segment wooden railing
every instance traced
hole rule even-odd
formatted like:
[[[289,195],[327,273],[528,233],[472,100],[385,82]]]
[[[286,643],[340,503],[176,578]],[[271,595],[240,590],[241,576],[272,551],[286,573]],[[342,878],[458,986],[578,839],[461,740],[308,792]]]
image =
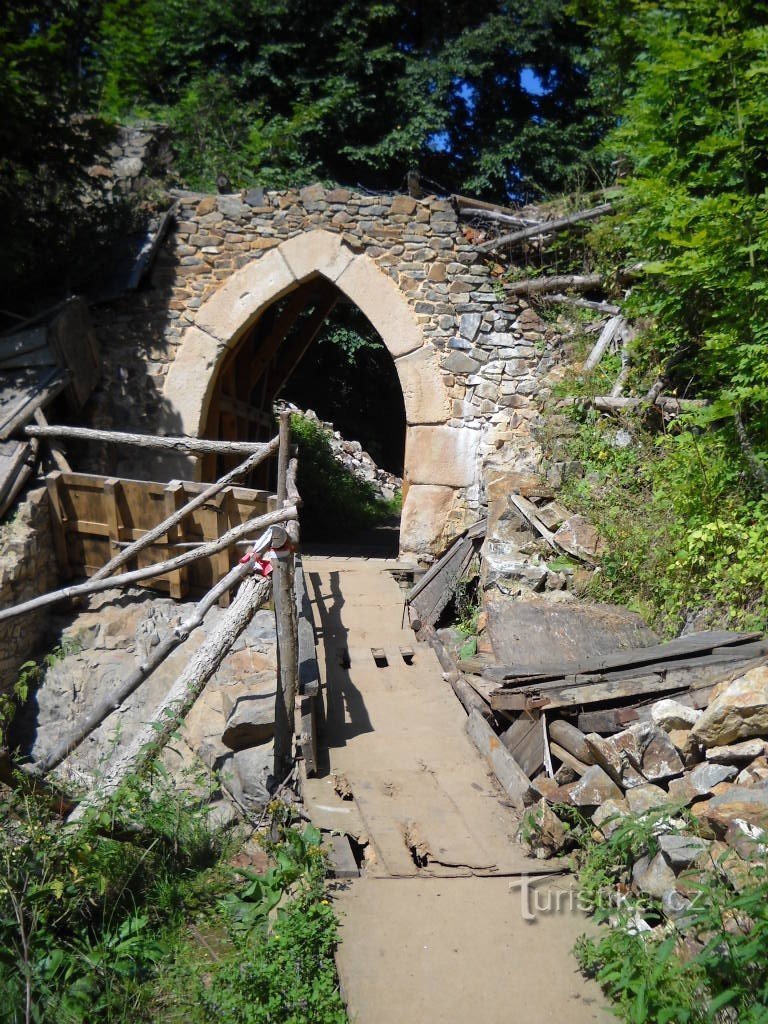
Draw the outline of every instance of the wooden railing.
[[[212,484],[158,483],[57,472],[48,477],[58,557],[63,576],[83,575],[91,578],[0,612],[0,621],[61,601],[132,584],[164,587],[176,598],[195,591],[203,594],[189,616],[154,648],[149,658],[126,676],[117,688],[85,715],[43,760],[24,769],[33,776],[43,776],[63,760],[116,708],[202,623],[208,610],[238,587],[237,595],[215,629],[191,657],[152,718],[112,762],[95,789],[70,817],[76,819],[115,790],[124,778],[157,753],[172,735],[259,607],[273,595],[276,620],[279,682],[275,710],[275,779],[280,783],[293,772],[296,734],[308,774],[317,767],[317,703],[321,699],[312,618],[299,551],[297,461],[290,450],[290,417],[283,413],[278,437],[268,444],[238,444],[238,453],[248,453],[243,463]],[[98,440],[154,448],[155,443],[201,455],[231,443],[182,438],[154,438],[98,431]],[[276,453],[278,461],[278,487],[275,495],[232,486],[233,481]],[[42,437],[64,438],[74,429],[83,437],[82,429],[50,427]],[[247,539],[252,551],[242,560],[236,545]],[[264,558],[271,560],[271,576],[261,565]]]

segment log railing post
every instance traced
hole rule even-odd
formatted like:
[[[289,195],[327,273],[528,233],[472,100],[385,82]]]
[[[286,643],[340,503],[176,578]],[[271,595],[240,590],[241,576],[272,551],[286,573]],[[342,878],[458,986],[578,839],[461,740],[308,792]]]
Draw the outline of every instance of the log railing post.
[[[292,523],[290,528],[273,530],[273,548],[276,553],[273,563],[273,595],[276,623],[279,684],[277,688],[275,710],[274,777],[278,784],[287,777],[293,767],[293,749],[295,702],[298,683],[298,634],[294,592],[294,548],[298,538],[298,523]],[[287,505],[290,446],[290,414],[287,410],[280,413],[277,493],[279,509]]]

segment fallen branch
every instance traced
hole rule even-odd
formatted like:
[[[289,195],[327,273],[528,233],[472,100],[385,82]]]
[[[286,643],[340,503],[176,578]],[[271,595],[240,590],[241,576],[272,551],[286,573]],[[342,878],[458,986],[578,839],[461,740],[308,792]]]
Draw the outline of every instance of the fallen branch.
[[[80,821],[90,809],[98,807],[115,792],[128,775],[141,770],[144,765],[161,751],[188,713],[211,677],[216,671],[258,609],[268,600],[271,590],[271,580],[263,577],[251,577],[245,581],[217,628],[201,646],[171,687],[166,696],[144,727],[138,732],[125,751],[116,757],[106,771],[100,783],[80,804],[68,819],[69,824]]]
[[[207,613],[218,601],[222,595],[234,588],[251,570],[251,563],[239,563],[198,602],[188,617],[166,635],[163,641],[153,649],[150,657],[131,672],[115,691],[107,696],[63,739],[49,753],[43,760],[23,767],[23,771],[42,777],[59,764],[145,681],[190,634],[202,624]],[[271,540],[271,529],[260,539],[255,548],[259,553],[267,548]]]
[[[591,399],[575,399],[574,404],[582,402],[591,405],[600,411],[609,412],[615,412],[631,410],[652,406],[658,408],[667,415],[676,416],[683,412],[705,407],[710,404],[707,400],[699,399],[681,399],[671,396],[659,396],[652,402],[647,398],[627,397],[597,396]]]
[[[611,315],[620,313],[621,307],[611,303],[590,300],[559,294],[551,295],[545,294],[541,296],[540,301],[551,303],[564,304],[580,308],[584,308]]]
[[[610,318],[604,326],[598,339],[583,366],[583,371],[588,374],[597,366],[602,357],[609,347],[619,335],[622,326],[624,322],[620,314]]]
[[[276,437],[266,445],[261,445],[258,451],[250,455],[240,464],[222,477],[123,550],[116,555],[94,574],[91,580],[100,580],[106,578],[117,568],[123,565],[141,551],[160,538],[197,508],[204,504],[236,479],[245,475],[270,456],[277,450],[279,441]]]
[[[98,580],[91,579],[83,583],[67,587],[0,611],[0,621],[4,621],[66,599],[76,598],[116,587],[126,587],[179,569],[201,558],[218,552],[232,545],[234,541],[249,533],[259,533],[267,527],[295,519],[299,512],[293,505],[264,515],[235,526],[217,539],[166,561],[106,579]]]
[[[613,208],[609,202],[590,209],[579,211],[562,218],[548,222],[541,222],[525,228],[517,232],[481,244],[476,247],[478,251],[488,251],[519,242],[539,235],[558,232],[578,223],[598,218],[612,212]]]
[[[26,425],[23,432],[29,437],[60,438],[83,440],[168,451],[174,451],[199,456],[210,454],[256,454],[268,447],[268,443],[260,442],[223,441],[183,436],[179,437],[156,435],[148,435],[102,430],[72,426],[48,425]]]
[[[571,289],[579,291],[589,291],[603,286],[605,281],[604,276],[598,273],[581,275],[559,275],[528,279],[504,284],[505,292],[517,295],[533,294],[548,292],[558,292],[564,289]]]

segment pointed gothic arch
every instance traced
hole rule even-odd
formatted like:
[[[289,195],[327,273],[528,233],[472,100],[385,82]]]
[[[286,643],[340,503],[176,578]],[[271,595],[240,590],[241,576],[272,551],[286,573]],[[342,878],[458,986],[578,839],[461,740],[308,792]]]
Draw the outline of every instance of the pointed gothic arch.
[[[205,428],[217,376],[224,360],[267,308],[318,275],[333,283],[370,320],[393,359],[403,396],[406,418],[404,509],[401,528],[401,551],[417,553],[434,552],[439,546],[456,490],[475,483],[476,465],[471,433],[450,427],[451,397],[434,348],[425,338],[410,303],[391,278],[367,255],[354,253],[336,233],[318,229],[291,237],[235,272],[198,310],[195,322],[186,331],[166,379],[164,393],[169,412],[180,420],[183,432],[198,437]]]

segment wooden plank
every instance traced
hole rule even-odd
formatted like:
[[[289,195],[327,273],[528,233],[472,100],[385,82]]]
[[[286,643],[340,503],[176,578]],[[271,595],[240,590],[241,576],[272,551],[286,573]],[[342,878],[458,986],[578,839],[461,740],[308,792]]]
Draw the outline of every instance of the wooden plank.
[[[298,639],[298,693],[302,696],[316,696],[320,688],[320,676],[316,650],[316,643],[313,612],[307,591],[302,559],[300,555],[296,555],[294,569],[294,584],[296,596]]]
[[[731,651],[713,654],[706,659],[689,659],[683,662],[671,662],[668,667],[652,672],[646,667],[643,672],[637,671],[606,676],[580,677],[572,683],[565,680],[512,689],[496,690],[491,696],[491,706],[496,710],[530,710],[540,708],[566,707],[620,700],[645,694],[662,694],[685,689],[693,682],[702,681],[705,671],[712,681],[725,677],[734,666],[746,662],[738,653],[738,647]]]
[[[416,596],[406,598],[410,606],[414,610],[421,625],[434,625],[440,614],[450,601],[459,582],[467,570],[475,551],[475,542],[471,539],[463,537],[450,549],[449,556],[439,562],[439,570],[425,583],[426,577],[419,582]]]
[[[0,502],[2,502],[11,491],[21,469],[32,452],[30,445],[19,441],[0,442]]]
[[[299,716],[300,720],[299,733],[299,741],[305,766],[305,771],[308,776],[316,775],[318,770],[318,706],[321,699],[319,695],[304,695],[299,698]]]
[[[520,767],[529,778],[534,776],[544,764],[544,746],[540,713],[536,712],[522,713],[500,737],[501,741]]]
[[[522,811],[530,800],[532,795],[531,781],[506,748],[493,730],[478,712],[473,710],[469,714],[466,725],[467,733],[479,751],[486,760],[515,808]]]
[[[359,877],[360,872],[352,850],[348,835],[331,834],[328,838],[330,846],[329,857],[329,862],[332,873],[335,878],[344,879]]]
[[[526,670],[521,666],[500,666],[488,669],[484,673],[488,678],[502,682],[504,686],[526,685],[532,676],[542,681],[559,679],[569,675],[594,673],[634,666],[649,666],[694,654],[705,654],[721,647],[732,647],[761,640],[763,634],[719,630],[692,634],[661,644],[648,647],[627,649],[611,654],[581,659],[577,662],[554,664],[544,663],[534,671]]]
[[[45,325],[38,325],[31,328],[0,337],[0,362],[4,363],[9,360],[24,357],[26,354],[48,348],[47,337],[47,329]]]
[[[36,409],[43,407],[64,390],[67,385],[68,379],[65,373],[54,367],[50,372],[43,375],[43,379],[27,391],[8,409],[3,411],[4,418],[0,423],[0,440],[5,440],[9,438],[33,417]]]

